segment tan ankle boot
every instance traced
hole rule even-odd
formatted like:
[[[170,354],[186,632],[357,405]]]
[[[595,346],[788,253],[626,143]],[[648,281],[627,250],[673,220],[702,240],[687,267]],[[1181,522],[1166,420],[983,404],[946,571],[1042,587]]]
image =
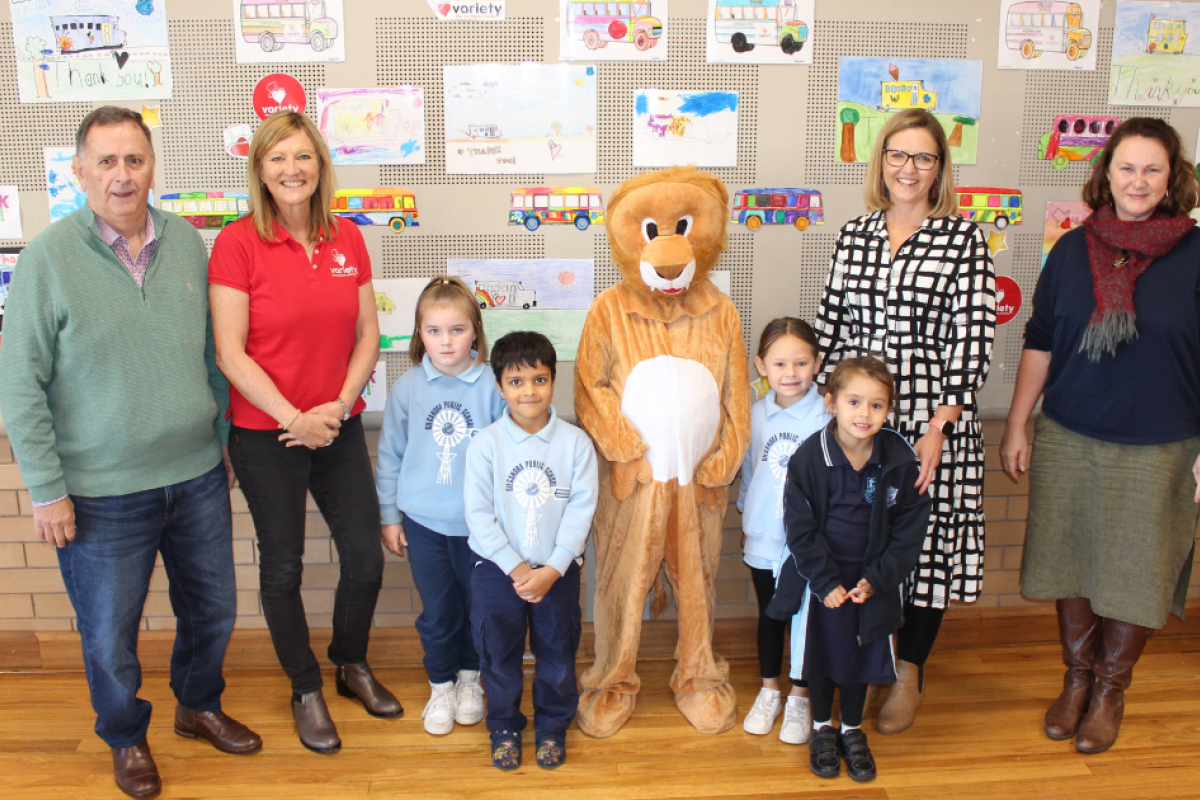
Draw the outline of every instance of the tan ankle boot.
[[[897,679],[879,712],[876,727],[879,732],[885,734],[896,734],[908,729],[914,723],[916,713],[920,706],[923,694],[923,667],[898,659],[896,660]]]

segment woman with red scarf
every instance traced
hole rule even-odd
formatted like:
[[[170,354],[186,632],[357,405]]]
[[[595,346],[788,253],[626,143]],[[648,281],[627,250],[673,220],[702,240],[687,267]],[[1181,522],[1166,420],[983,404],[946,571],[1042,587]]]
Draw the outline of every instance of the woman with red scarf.
[[[1104,752],[1116,742],[1132,672],[1152,630],[1163,626],[1171,610],[1182,616],[1191,569],[1200,497],[1200,237],[1188,213],[1197,205],[1198,183],[1175,129],[1158,119],[1132,118],[1119,126],[1096,163],[1082,198],[1095,212],[1054,246],[1038,282],[1001,449],[1004,470],[1014,481],[1031,466],[1025,426],[1040,396],[1045,398],[1037,421],[1021,588],[1026,597],[1055,600],[1066,668],[1063,691],[1045,715],[1045,733],[1054,740],[1074,737],[1077,750],[1087,753]]]

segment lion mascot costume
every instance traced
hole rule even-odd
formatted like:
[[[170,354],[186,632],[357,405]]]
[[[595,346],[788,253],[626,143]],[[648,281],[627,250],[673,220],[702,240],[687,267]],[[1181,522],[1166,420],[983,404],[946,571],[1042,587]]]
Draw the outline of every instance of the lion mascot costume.
[[[596,659],[581,678],[582,692],[577,720],[584,733],[600,739],[615,734],[632,714],[640,682],[635,669],[646,596],[654,587],[656,612],[666,603],[661,570],[670,582],[678,614],[677,664],[670,682],[679,710],[699,732],[717,734],[734,726],[737,707],[725,660],[712,650],[714,599],[729,485],[740,466],[750,440],[748,368],[740,318],[733,304],[707,277],[725,246],[728,194],[720,179],[692,168],[677,167],[641,175],[620,187],[609,199],[607,229],[611,250],[622,280],[596,297],[587,317],[576,362],[574,410],[602,456],[600,497],[593,524],[597,562],[594,619]]]

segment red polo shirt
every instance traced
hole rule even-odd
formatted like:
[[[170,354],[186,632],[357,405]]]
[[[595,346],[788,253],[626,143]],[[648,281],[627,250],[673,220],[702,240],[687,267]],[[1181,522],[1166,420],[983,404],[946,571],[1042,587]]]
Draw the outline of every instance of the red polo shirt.
[[[263,369],[287,400],[302,411],[335,400],[343,385],[354,344],[359,311],[359,287],[371,281],[370,259],[361,234],[355,224],[340,220],[333,240],[318,239],[310,261],[303,248],[281,225],[276,228],[276,241],[263,241],[256,233],[249,215],[223,229],[215,242],[209,264],[208,281],[249,294],[249,327],[244,351]],[[236,388],[230,387],[232,423],[240,427],[261,430],[278,429],[278,422],[246,400]],[[360,396],[351,411],[357,415],[366,405]]]

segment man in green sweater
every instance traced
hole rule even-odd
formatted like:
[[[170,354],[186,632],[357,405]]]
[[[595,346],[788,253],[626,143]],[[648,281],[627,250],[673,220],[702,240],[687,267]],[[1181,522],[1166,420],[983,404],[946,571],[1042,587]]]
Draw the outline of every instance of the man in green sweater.
[[[161,552],[177,626],[170,678],[178,702],[173,729],[183,737],[202,737],[224,752],[250,752],[262,746],[259,736],[221,712],[222,662],[235,619],[235,586],[229,494],[233,475],[223,458],[229,385],[216,367],[208,308],[206,249],[189,222],[147,206],[155,162],[149,131],[136,112],[107,105],[86,115],[77,132],[74,166],[89,204],[40,233],[22,253],[8,296],[0,361],[0,410],[31,501],[36,535],[57,547],[60,569],[75,610],[98,735],[112,748],[115,781],[129,795],[144,798],[160,790],[161,782],[146,741],[152,705],[136,696],[142,678],[137,653],[138,628],[157,554]]]

